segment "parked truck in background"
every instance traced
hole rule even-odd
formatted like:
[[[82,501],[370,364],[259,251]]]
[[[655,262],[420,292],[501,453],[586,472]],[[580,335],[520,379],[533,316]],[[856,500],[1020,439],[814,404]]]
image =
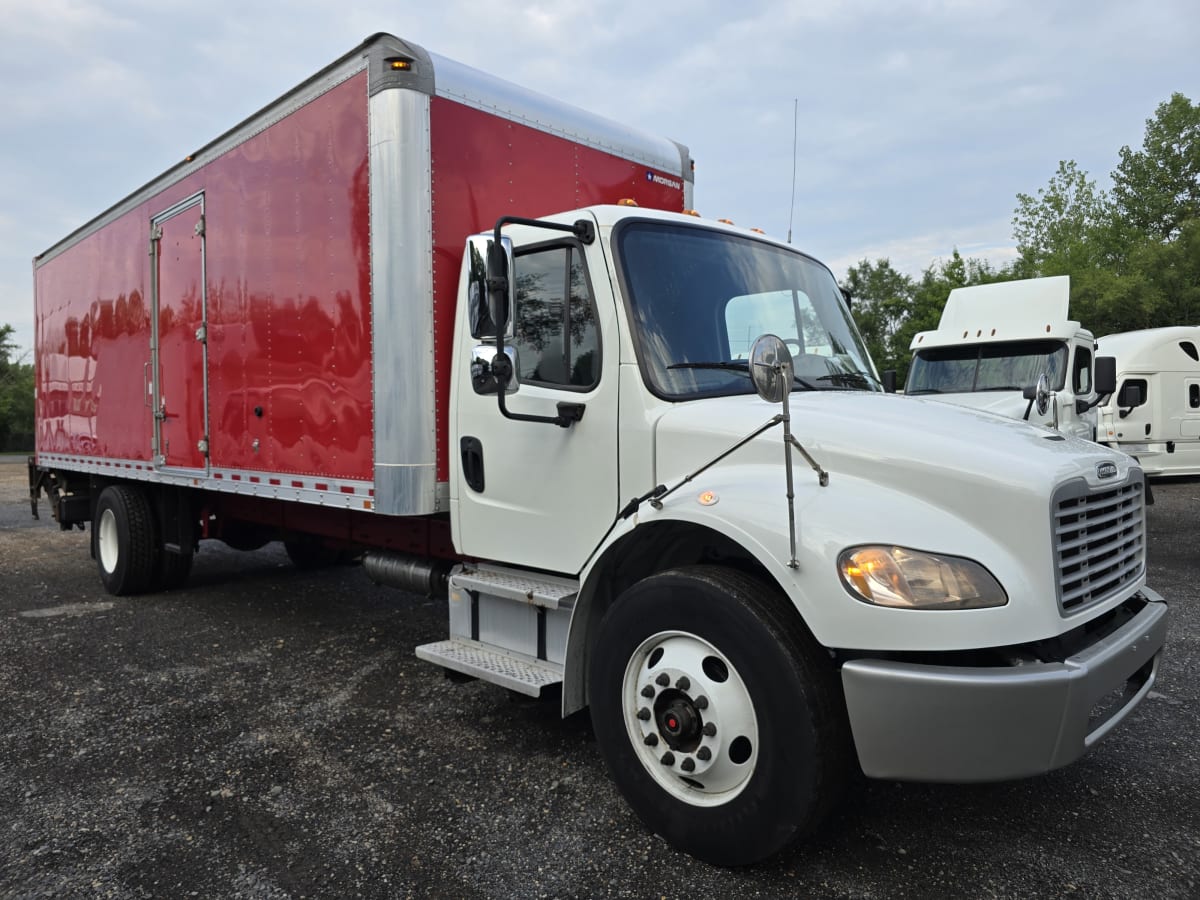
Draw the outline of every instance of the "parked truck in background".
[[[1135,456],[1147,476],[1179,476],[1200,474],[1200,326],[1174,326],[1107,335],[1099,339],[1098,346],[1104,354],[1115,359],[1116,391],[1100,408],[1098,441]]]
[[[1111,359],[1096,359],[1093,334],[1068,318],[1069,276],[1059,276],[970,286],[951,291],[937,329],[916,334],[910,348],[914,354],[905,387],[906,395],[931,395],[939,400],[1033,422],[1092,441],[1096,438],[1096,406],[1113,391]]]
[[[212,538],[243,549],[281,538],[300,564],[358,552],[375,581],[447,596],[448,638],[416,649],[424,660],[534,696],[557,686],[564,715],[587,707],[613,779],[644,823],[678,847],[715,864],[752,863],[811,833],[834,806],[850,766],[889,780],[982,781],[1030,776],[1072,762],[1125,718],[1152,688],[1166,633],[1166,604],[1147,586],[1143,473],[1129,456],[1018,422],[884,394],[831,271],[782,241],[689,215],[692,170],[687,150],[519,89],[387,35],[378,35],[36,258],[38,423],[29,481],[34,512],[43,493],[62,529],[91,525],[93,553],[106,589],[125,595],[182,585],[197,547]]]

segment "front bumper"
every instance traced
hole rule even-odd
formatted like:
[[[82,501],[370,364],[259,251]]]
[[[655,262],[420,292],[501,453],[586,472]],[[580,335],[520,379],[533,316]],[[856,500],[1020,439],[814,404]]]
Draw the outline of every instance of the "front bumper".
[[[868,777],[933,782],[970,782],[1007,780],[1039,774],[1068,764],[1079,758],[1130,713],[1151,689],[1156,677],[1167,630],[1167,605],[1157,593],[1142,588],[1147,604],[1121,627],[1060,662],[1001,667],[944,666],[864,659],[844,663],[842,677],[849,717],[861,767]]]

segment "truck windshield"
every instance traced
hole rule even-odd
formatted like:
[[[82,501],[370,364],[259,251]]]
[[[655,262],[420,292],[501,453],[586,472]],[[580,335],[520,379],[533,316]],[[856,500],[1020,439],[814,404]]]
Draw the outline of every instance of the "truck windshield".
[[[689,225],[646,221],[628,223],[618,232],[616,244],[644,379],[653,393],[671,401],[754,392],[746,364],[753,341],[763,333],[774,333],[785,341],[794,359],[797,389],[881,391],[876,373],[830,270],[802,254],[761,241]]]
[[[959,393],[982,391],[1018,390],[1035,383],[1044,372],[1050,390],[1061,390],[1064,384],[1068,352],[1066,344],[1056,339],[947,347],[926,348],[917,351],[910,370],[906,387],[906,394]]]

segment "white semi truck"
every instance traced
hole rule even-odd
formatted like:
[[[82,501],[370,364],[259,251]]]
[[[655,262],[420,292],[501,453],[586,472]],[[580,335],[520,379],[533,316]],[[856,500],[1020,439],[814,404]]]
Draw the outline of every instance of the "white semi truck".
[[[1035,422],[1068,434],[1095,440],[1097,423],[1096,407],[1113,391],[1112,359],[1096,359],[1094,335],[1068,316],[1069,276],[1059,276],[970,286],[951,291],[937,329],[916,334],[909,348],[915,353],[905,386],[906,395],[930,395],[941,401]]]
[[[415,651],[434,665],[532,695],[559,688],[564,715],[589,707],[598,743],[616,784],[646,825],[686,852],[721,865],[766,857],[817,829],[854,765],[873,778],[968,782],[1030,777],[1075,761],[1135,710],[1153,686],[1167,630],[1167,605],[1147,584],[1143,473],[1130,457],[1087,441],[959,407],[885,395],[834,278],[826,266],[777,239],[688,215],[692,174],[687,150],[524,91],[381,34],[43,253],[35,262],[38,345],[37,453],[29,465],[34,512],[43,493],[62,528],[90,525],[100,578],[117,595],[182,586],[196,545],[212,538],[246,550],[280,537],[305,565],[353,549],[376,581],[448,597],[448,636]]]
[[[1147,476],[1187,476],[1200,474],[1200,326],[1173,326],[1107,335],[1099,339],[1098,346],[1103,353],[1115,359],[1117,390],[1099,409],[1098,441],[1135,456]]]

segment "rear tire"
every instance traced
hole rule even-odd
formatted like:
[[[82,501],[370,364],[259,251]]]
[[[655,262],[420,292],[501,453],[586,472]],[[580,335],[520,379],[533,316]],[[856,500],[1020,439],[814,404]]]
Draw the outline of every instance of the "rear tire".
[[[589,697],[594,730],[611,775],[632,808],[647,826],[677,848],[714,865],[746,865],[764,859],[813,832],[842,792],[852,756],[842,697],[833,665],[774,588],[731,569],[695,566],[668,571],[637,583],[617,599],[600,626],[589,664]]]
[[[153,513],[149,500],[140,489],[127,485],[109,485],[99,496],[93,521],[93,539],[95,546],[95,556],[102,582],[109,593],[122,596],[141,593],[151,587],[155,574],[158,545]]]
[[[156,590],[168,590],[180,587],[185,583],[191,571],[194,555],[193,549],[189,547],[179,553],[170,552],[160,546],[157,566],[153,583]]]

